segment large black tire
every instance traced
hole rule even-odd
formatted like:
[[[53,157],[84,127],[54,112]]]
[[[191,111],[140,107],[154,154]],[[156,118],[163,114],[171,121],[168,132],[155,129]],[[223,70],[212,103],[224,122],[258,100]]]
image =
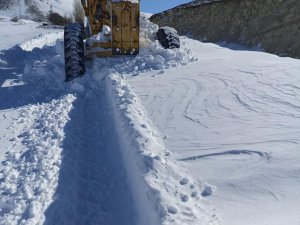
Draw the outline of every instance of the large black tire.
[[[84,41],[83,43],[84,37],[84,28],[82,24],[77,23],[73,23],[65,27],[64,32],[64,43],[65,63],[66,81],[69,81],[74,79],[75,78],[83,76],[85,72],[85,64],[84,45]]]
[[[168,27],[160,27],[157,33],[157,38],[159,42],[160,42],[163,47],[167,49],[180,48],[180,40],[176,30],[174,28]]]

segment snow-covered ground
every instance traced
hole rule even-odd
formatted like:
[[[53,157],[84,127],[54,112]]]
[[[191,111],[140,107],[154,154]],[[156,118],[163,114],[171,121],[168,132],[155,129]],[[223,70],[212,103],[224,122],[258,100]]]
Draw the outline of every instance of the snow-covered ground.
[[[185,38],[181,50],[164,50],[154,41],[153,32],[158,28],[144,19],[141,24],[141,51],[137,57],[121,57],[97,59],[88,63],[86,76],[68,83],[64,83],[64,68],[62,32],[55,30],[45,34],[39,34],[32,39],[28,36],[22,40],[10,36],[0,52],[0,204],[0,225],[27,224],[65,225],[86,224],[129,225],[189,225],[193,224],[246,225],[299,225],[300,219],[297,207],[300,203],[300,167],[297,163],[300,158],[299,146],[300,124],[299,110],[300,78],[300,61],[259,52],[235,51]]]
[[[46,17],[49,13],[51,9],[54,12],[58,13],[63,16],[72,14],[74,0],[29,0],[31,1],[25,0],[17,0],[12,1],[8,0],[1,0],[10,3],[2,3],[4,5],[8,6],[8,8],[2,6],[1,8],[0,6],[0,15],[2,16],[13,17],[20,17],[25,19],[29,19],[36,18],[36,14],[35,16],[33,12],[28,9],[33,6],[37,9],[40,13]],[[1,2],[0,5],[1,6]]]
[[[183,67],[171,69],[160,75],[154,76],[148,75],[132,77],[127,81],[145,107],[149,116],[162,135],[167,149],[174,153],[175,158],[188,166],[194,177],[204,179],[216,187],[216,192],[210,197],[211,203],[217,207],[218,213],[224,225],[238,225],[242,224],[253,225],[273,225],[292,224],[296,225],[300,223],[299,207],[300,203],[300,167],[299,163],[300,157],[300,61],[289,58],[282,58],[261,52],[245,51],[234,51],[211,44],[205,44],[184,38],[187,47],[191,48],[198,57],[198,61]]]
[[[58,38],[52,33],[56,33],[54,29],[48,29],[42,28],[40,23],[38,23],[28,20],[20,20],[17,22],[11,22],[10,19],[12,18],[0,15],[0,23],[1,31],[0,36],[1,34],[0,50],[7,49],[13,47],[14,45],[23,43],[29,46],[41,47],[47,43],[44,44],[45,38],[43,38],[40,45],[36,45],[30,42],[34,41],[36,42],[41,40],[37,36],[45,34],[48,34],[48,38],[47,42],[54,42]]]

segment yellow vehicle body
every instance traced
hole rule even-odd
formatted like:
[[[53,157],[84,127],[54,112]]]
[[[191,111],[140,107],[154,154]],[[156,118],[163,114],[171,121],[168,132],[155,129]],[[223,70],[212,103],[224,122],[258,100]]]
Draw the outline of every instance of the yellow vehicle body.
[[[85,12],[85,15],[89,23],[91,35],[96,35],[102,32],[104,26],[109,27],[112,33],[106,35],[111,36],[106,41],[94,39],[91,41],[87,42],[85,53],[88,58],[103,57],[117,55],[136,55],[139,51],[139,27],[140,7],[139,2],[127,0],[82,0],[81,2]]]

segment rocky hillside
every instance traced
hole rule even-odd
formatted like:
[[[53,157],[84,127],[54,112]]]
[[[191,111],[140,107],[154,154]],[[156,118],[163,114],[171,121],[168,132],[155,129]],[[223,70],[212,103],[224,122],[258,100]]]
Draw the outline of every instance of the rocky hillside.
[[[11,7],[17,3],[17,1],[15,0],[1,0],[0,3],[0,10],[7,10],[11,8]]]
[[[220,42],[224,41],[228,42],[237,43],[248,46],[258,46],[268,52],[277,54],[283,56],[288,56],[300,58],[300,1],[298,0],[211,0],[198,0],[177,7],[152,16],[150,20],[162,26],[171,26],[177,29],[181,35],[189,35],[196,39],[211,42]]]
[[[21,14],[22,18],[35,19],[43,19],[50,11],[51,10],[60,14],[63,16],[72,12],[73,4],[73,0],[20,0],[20,4],[19,5],[19,0],[0,0],[0,15],[8,16],[12,17],[16,16],[19,17],[21,10]]]

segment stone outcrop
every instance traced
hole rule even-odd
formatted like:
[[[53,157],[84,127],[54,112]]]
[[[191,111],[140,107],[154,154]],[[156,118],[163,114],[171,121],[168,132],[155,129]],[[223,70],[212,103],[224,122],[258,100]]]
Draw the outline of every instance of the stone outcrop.
[[[152,16],[149,20],[161,26],[171,26],[175,28],[180,35],[189,35],[196,39],[209,42],[220,42],[224,41],[232,43],[237,43],[251,47],[258,46],[267,52],[273,53],[282,56],[287,56],[300,58],[300,0],[233,0],[207,1],[199,0],[192,3],[183,5],[177,7]]]

